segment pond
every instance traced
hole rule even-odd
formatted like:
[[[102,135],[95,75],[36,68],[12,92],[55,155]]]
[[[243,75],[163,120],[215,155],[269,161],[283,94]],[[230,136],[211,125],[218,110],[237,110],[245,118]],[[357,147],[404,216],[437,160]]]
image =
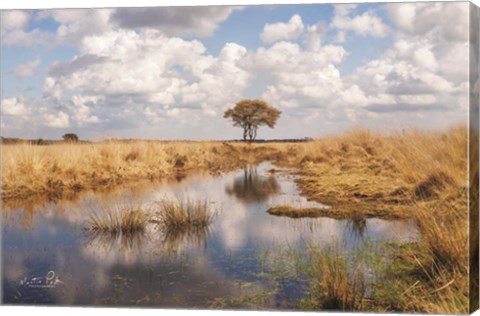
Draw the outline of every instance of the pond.
[[[313,243],[321,248],[337,243],[348,249],[355,249],[366,243],[381,241],[413,241],[419,237],[415,223],[407,220],[388,221],[379,219],[369,219],[361,221],[320,218],[307,218],[295,219],[270,215],[265,211],[271,206],[285,204],[302,207],[329,207],[305,199],[299,195],[292,172],[274,167],[267,162],[256,166],[218,176],[203,174],[192,175],[171,181],[128,189],[122,188],[106,193],[84,193],[75,201],[65,201],[34,207],[22,207],[2,211],[2,269],[3,303],[9,304],[78,305],[101,306],[135,306],[202,308],[222,305],[223,299],[260,297],[267,308],[294,308],[307,289],[306,280],[285,276],[280,278],[265,278],[266,263],[280,250],[293,249],[300,252]],[[164,234],[156,222],[150,222],[145,232],[131,236],[95,235],[85,230],[92,212],[116,205],[140,205],[154,212],[158,201],[172,197],[180,199],[204,199],[216,214],[209,228],[192,234]],[[250,308],[246,302],[242,307]]]

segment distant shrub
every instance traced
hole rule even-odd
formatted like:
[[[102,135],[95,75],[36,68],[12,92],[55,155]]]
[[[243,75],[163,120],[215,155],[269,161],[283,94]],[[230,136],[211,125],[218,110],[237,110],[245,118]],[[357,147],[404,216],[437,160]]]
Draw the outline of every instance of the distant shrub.
[[[62,137],[64,141],[75,142],[79,141],[79,137],[74,133],[67,133],[66,135],[65,133]]]
[[[31,144],[32,143],[34,145],[46,145],[46,142],[41,138],[35,140],[32,140]]]

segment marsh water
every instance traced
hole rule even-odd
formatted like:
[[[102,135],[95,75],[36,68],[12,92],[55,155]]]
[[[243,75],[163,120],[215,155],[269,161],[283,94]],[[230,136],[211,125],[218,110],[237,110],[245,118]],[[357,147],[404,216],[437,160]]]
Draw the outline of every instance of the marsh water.
[[[285,266],[279,253],[291,250],[300,255],[310,245],[326,247],[336,243],[347,249],[355,249],[365,244],[380,241],[410,241],[418,238],[418,231],[412,221],[389,221],[378,219],[369,219],[361,221],[314,218],[295,219],[270,215],[265,211],[272,206],[282,204],[300,207],[328,207],[315,202],[309,202],[298,194],[292,171],[275,169],[268,162],[259,165],[217,176],[198,174],[158,183],[118,189],[107,193],[84,192],[76,201],[63,201],[31,207],[25,206],[2,210],[2,269],[3,303],[8,304],[49,304],[58,305],[133,306],[202,308],[216,306],[224,307],[223,302],[235,300],[246,303],[242,307],[249,307],[247,301],[260,298],[266,308],[293,308],[308,289],[307,280],[279,274],[276,278],[266,277],[272,270],[272,265]],[[139,205],[153,216],[158,208],[158,202],[166,198],[206,200],[215,217],[208,229],[188,233],[166,234],[155,221],[149,223],[144,233],[126,236],[93,234],[85,229],[92,212],[128,205]]]

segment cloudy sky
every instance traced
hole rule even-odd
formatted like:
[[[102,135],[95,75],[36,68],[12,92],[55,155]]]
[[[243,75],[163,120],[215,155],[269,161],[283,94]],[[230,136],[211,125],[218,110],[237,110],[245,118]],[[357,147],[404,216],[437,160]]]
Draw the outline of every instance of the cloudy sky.
[[[468,120],[468,3],[431,3],[308,5],[179,7],[147,8],[24,10],[10,10],[1,12],[1,135],[11,137],[59,139],[66,132],[75,132],[83,139],[101,139],[109,137],[165,139],[228,139],[241,137],[241,131],[223,118],[223,112],[243,98],[262,98],[283,112],[275,129],[260,128],[258,138],[312,137],[341,132],[352,127],[363,126],[373,129],[387,130],[413,127],[440,128]]]

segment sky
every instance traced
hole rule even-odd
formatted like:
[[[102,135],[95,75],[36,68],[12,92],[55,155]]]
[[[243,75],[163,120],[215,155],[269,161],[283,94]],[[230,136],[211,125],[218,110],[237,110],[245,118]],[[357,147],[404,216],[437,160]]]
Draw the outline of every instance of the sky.
[[[27,10],[5,10],[1,12],[1,95],[1,136],[8,137],[59,139],[66,133],[76,133],[81,139],[98,140],[109,138],[181,139],[241,139],[242,131],[222,116],[224,111],[243,99],[262,99],[283,112],[275,128],[260,127],[257,138],[298,138],[340,133],[356,127],[387,131],[416,127],[426,129],[443,128],[468,121],[468,26],[469,4],[465,2],[428,2],[424,3],[322,4],[131,8]]]

